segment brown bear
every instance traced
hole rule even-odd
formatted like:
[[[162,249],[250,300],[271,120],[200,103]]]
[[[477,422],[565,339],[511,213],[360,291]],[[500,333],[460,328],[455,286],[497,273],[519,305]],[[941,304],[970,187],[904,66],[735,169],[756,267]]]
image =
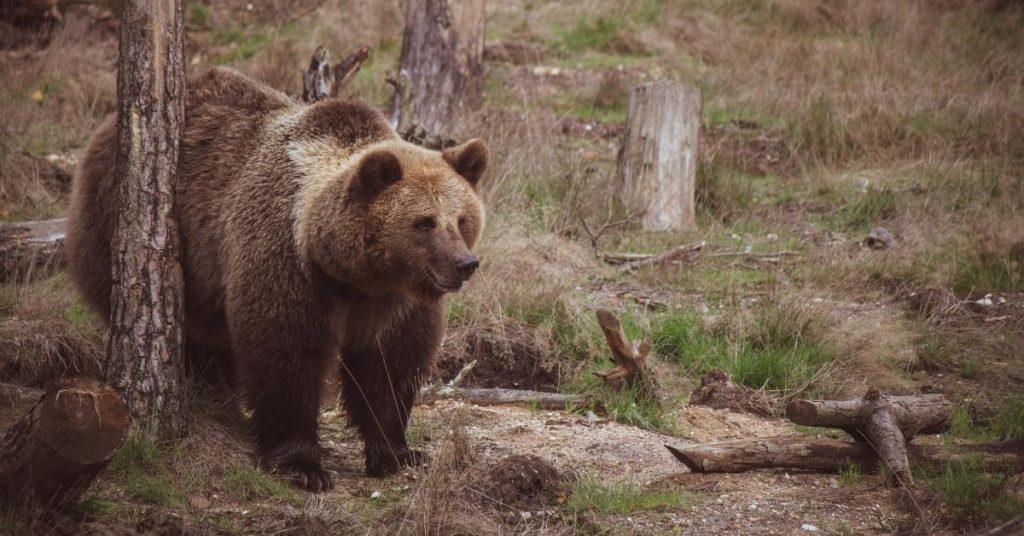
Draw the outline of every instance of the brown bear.
[[[349,421],[364,438],[366,474],[380,477],[421,461],[424,455],[408,448],[404,432],[421,376],[428,370],[445,333],[444,294],[458,290],[479,265],[471,251],[484,225],[484,210],[475,189],[489,159],[486,144],[476,139],[438,153],[401,141],[380,112],[356,100],[329,99],[308,106],[233,71],[217,68],[189,84],[176,199],[185,286],[186,353],[191,367],[215,367],[233,384],[236,377],[253,417],[261,462],[313,491],[332,486],[318,453],[318,409],[324,373],[333,356],[341,354],[342,399]],[[109,317],[111,285],[110,246],[117,215],[116,128],[112,120],[100,129],[86,149],[74,182],[66,243],[73,278],[87,302],[105,318]]]

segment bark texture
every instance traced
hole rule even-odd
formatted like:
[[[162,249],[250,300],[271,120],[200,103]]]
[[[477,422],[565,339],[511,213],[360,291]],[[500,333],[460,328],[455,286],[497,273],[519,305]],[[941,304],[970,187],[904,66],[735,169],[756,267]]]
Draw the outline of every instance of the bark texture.
[[[942,394],[927,394],[907,396],[891,396],[883,397],[889,402],[889,409],[907,440],[916,435],[940,433],[948,429],[954,405]],[[831,400],[800,400],[790,403],[786,409],[786,417],[796,424],[844,429],[849,430],[862,427],[871,411],[872,402],[863,398],[839,401]]]
[[[485,0],[408,0],[405,25],[397,79],[392,81],[396,88],[392,104],[392,124],[405,139],[423,139],[429,143],[431,138],[443,140],[448,139],[451,121],[469,110],[477,108],[483,100],[483,65]]]
[[[622,202],[629,212],[638,212],[646,229],[659,231],[672,230],[692,230],[696,228],[695,209],[695,187],[699,131],[701,112],[701,93],[697,88],[674,81],[658,81],[632,88],[629,98],[626,128],[618,160],[619,194]]]
[[[122,393],[139,425],[160,436],[183,436],[187,428],[182,359],[182,313],[183,293],[178,230],[174,212],[174,196],[179,156],[179,144],[184,118],[183,0],[123,0],[118,69],[118,196],[121,209],[112,244],[112,305],[106,378]]]
[[[60,508],[73,503],[106,465],[125,439],[130,423],[128,409],[116,391],[94,380],[78,378],[61,381],[42,396],[28,412],[0,437],[0,498],[17,501],[32,501],[50,508]],[[11,390],[13,401],[26,395]]]
[[[667,449],[694,473],[733,473],[764,468],[774,468],[832,473],[837,473],[851,463],[856,463],[866,472],[876,471],[880,458],[872,446],[864,442],[845,441],[827,438],[815,438],[799,435],[744,439],[675,447],[666,445]],[[1016,440],[1003,442],[968,445],[909,445],[907,452],[912,463],[937,467],[967,458],[978,460],[989,470],[1024,471],[1024,441]]]

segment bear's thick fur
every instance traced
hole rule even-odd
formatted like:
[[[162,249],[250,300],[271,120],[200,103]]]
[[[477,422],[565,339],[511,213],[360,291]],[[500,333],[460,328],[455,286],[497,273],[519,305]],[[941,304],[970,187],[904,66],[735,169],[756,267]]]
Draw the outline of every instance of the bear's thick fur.
[[[186,295],[186,352],[192,367],[211,367],[234,385],[236,377],[252,412],[262,462],[270,468],[291,474],[299,484],[316,491],[332,485],[319,460],[317,420],[323,374],[333,355],[341,352],[343,403],[350,422],[364,438],[366,473],[376,477],[420,461],[423,455],[406,447],[405,430],[421,374],[427,371],[445,333],[443,294],[459,289],[478,265],[470,251],[484,225],[484,212],[475,188],[489,159],[486,146],[478,139],[437,153],[401,141],[379,112],[358,101],[331,99],[307,106],[231,70],[216,69],[189,84],[176,200]],[[68,220],[67,248],[73,277],[87,302],[104,318],[110,317],[110,244],[117,215],[116,126],[112,119],[93,137],[77,172]]]

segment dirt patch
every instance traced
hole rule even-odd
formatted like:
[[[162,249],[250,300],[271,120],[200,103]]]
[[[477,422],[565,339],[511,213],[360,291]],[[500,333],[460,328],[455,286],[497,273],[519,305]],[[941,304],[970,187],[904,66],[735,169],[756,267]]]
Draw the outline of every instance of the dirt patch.
[[[513,455],[498,462],[491,467],[485,478],[472,487],[488,501],[504,507],[510,507],[522,510],[531,510],[542,509],[555,504],[559,495],[565,491],[564,479],[558,470],[546,460],[536,455]]]
[[[511,388],[542,390],[552,390],[557,386],[559,378],[559,364],[550,358],[554,353],[552,342],[545,334],[535,327],[511,321],[456,328],[449,332],[439,357],[436,376],[439,381],[449,381],[469,362],[476,360],[476,364],[461,384],[468,387]]]
[[[716,409],[724,409],[771,417],[780,415],[783,409],[782,402],[778,397],[770,395],[760,390],[755,390],[745,386],[734,384],[727,373],[719,370],[714,370],[704,375],[701,379],[700,385],[690,394],[689,405],[704,406]]]

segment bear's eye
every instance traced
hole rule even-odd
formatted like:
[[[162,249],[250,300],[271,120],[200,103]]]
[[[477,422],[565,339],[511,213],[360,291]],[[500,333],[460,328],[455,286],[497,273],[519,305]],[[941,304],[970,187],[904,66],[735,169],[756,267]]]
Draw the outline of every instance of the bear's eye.
[[[422,217],[415,221],[414,227],[420,230],[432,230],[436,228],[436,220],[432,217]]]

